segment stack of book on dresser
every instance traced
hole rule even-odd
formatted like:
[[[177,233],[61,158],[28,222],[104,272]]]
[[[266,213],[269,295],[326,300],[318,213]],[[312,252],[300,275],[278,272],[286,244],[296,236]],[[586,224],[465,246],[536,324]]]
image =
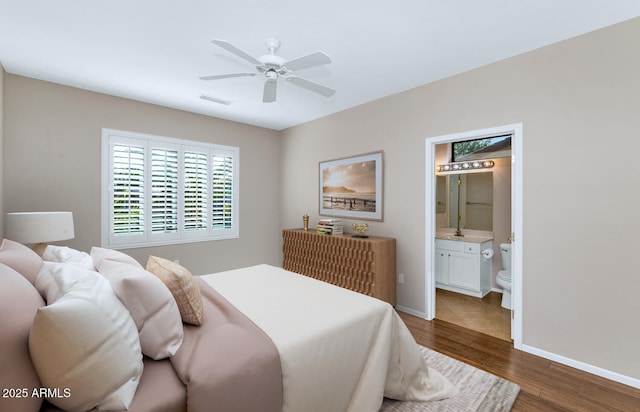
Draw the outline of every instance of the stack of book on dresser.
[[[319,219],[317,226],[317,233],[321,234],[334,235],[343,234],[343,222],[338,219]]]

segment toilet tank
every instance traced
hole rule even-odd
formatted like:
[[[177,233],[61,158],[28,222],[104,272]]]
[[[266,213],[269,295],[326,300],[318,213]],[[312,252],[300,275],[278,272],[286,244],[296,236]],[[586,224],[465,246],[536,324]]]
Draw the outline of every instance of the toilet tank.
[[[503,269],[506,270],[511,270],[511,251],[512,247],[511,243],[504,243],[500,244],[500,249],[502,264]]]

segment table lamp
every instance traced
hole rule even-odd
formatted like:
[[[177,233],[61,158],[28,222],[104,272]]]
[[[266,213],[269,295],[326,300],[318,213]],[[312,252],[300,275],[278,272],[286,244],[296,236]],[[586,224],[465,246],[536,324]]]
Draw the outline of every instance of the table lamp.
[[[12,213],[7,213],[5,224],[5,238],[27,245],[34,245],[33,248],[36,252],[43,250],[47,243],[58,241],[66,240],[74,238],[74,229],[72,212],[16,212]]]

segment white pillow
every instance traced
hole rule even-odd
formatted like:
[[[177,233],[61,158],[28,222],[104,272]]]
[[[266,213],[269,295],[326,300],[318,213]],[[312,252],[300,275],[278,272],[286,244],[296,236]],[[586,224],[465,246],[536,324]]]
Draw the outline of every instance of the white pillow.
[[[108,281],[97,273],[72,264],[45,262],[36,279],[36,287],[47,299],[49,306],[38,308],[29,337],[30,355],[43,387],[54,388],[68,388],[71,396],[49,398],[50,402],[64,410],[86,411],[96,407],[101,410],[127,410],[133,399],[143,370],[142,355],[136,326],[128,311],[114,293]]]
[[[72,263],[83,267],[89,270],[95,270],[92,258],[88,253],[76,250],[65,246],[47,245],[42,255],[42,259],[45,261],[49,261],[63,263]]]
[[[143,267],[140,263],[130,256],[124,253],[115,250],[97,247],[92,247],[90,254],[91,258],[93,259],[94,265],[97,269],[99,266],[101,261],[106,259],[120,262],[143,268]]]
[[[171,293],[161,280],[145,270],[125,263],[108,260],[100,261],[99,268],[99,273],[109,280],[114,291],[130,312],[138,328],[142,352],[153,359],[158,360],[174,355],[182,343],[184,335],[184,331],[181,316],[177,305]]]
[[[77,285],[87,284],[87,282],[96,282],[96,280],[86,273],[91,273],[98,274],[75,264],[69,264],[47,261],[43,261],[42,265],[35,280],[34,286],[44,298],[48,305],[52,304]]]

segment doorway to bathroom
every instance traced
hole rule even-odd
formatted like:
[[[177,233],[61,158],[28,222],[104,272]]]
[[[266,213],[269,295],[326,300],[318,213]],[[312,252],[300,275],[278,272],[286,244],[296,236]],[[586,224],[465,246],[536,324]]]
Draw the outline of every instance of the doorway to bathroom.
[[[434,137],[426,138],[426,251],[426,319],[437,318],[504,339],[513,338],[514,348],[521,349],[522,297],[522,184],[522,124],[513,124],[498,127]],[[495,159],[479,159],[451,156],[451,148],[461,142],[482,141],[492,137],[500,138],[510,136],[511,152],[509,157],[500,157],[497,153]],[[502,267],[499,244],[512,241],[511,263],[512,281],[511,310],[502,308],[501,288],[496,284],[496,274]],[[458,268],[448,284],[446,265],[459,265],[464,263],[463,273]],[[478,185],[461,191],[461,184]],[[499,147],[495,139],[489,145],[495,149]],[[441,253],[448,247],[452,248],[452,252]]]

